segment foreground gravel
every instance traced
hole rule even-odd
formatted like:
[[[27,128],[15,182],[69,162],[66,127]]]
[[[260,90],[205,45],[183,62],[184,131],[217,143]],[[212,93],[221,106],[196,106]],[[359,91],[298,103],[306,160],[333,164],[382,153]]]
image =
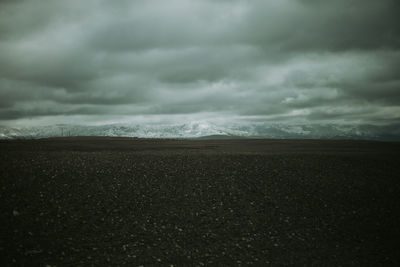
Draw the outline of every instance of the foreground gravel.
[[[321,141],[283,141],[276,143],[270,140],[238,141],[234,144],[226,141],[178,141],[120,140],[113,145],[111,140],[75,139],[0,143],[0,234],[0,266],[7,266],[202,266],[217,265],[234,266],[297,265],[337,266],[342,265],[374,266],[379,265],[392,266],[399,265],[400,216],[400,171],[399,144],[359,142],[325,143]]]

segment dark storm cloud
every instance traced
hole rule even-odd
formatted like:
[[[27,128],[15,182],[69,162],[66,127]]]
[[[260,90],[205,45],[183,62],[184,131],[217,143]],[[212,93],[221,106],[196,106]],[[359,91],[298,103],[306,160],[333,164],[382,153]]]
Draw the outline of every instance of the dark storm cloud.
[[[400,97],[399,90],[400,82],[400,39],[399,2],[394,0],[371,1],[357,0],[319,1],[315,0],[223,1],[200,0],[192,1],[175,0],[166,2],[137,0],[133,1],[105,1],[99,0],[83,1],[22,0],[18,1],[0,1],[0,120],[12,122],[25,118],[43,120],[50,117],[86,116],[82,123],[90,122],[90,116],[129,116],[173,114],[178,115],[188,114],[197,118],[207,113],[218,114],[227,118],[251,116],[255,120],[264,119],[282,121],[326,121],[369,122],[398,120]]]
[[[244,41],[251,41],[256,45],[260,45],[268,48],[272,46],[284,51],[339,51],[353,49],[376,49],[380,48],[397,49],[400,45],[400,19],[398,15],[400,8],[400,3],[395,0],[373,1],[354,0],[322,1],[309,1],[304,1],[264,1],[256,8],[252,9],[249,19],[243,28]]]

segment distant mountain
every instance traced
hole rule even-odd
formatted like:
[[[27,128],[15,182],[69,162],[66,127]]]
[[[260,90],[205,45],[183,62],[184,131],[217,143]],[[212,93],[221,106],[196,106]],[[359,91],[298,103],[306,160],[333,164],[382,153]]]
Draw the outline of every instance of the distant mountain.
[[[32,139],[49,137],[70,136],[111,136],[130,137],[153,138],[192,138],[215,139],[240,138],[287,138],[291,139],[296,138],[302,139],[306,138],[331,139],[356,139],[379,140],[393,140],[400,141],[400,125],[390,126],[358,125],[313,124],[301,125],[272,124],[262,123],[235,124],[227,125],[218,125],[206,122],[193,122],[189,123],[164,125],[113,124],[97,126],[67,125],[56,125],[12,128],[3,126],[0,126],[0,139]]]
[[[24,133],[20,130],[15,128],[11,128],[3,126],[0,126],[0,139],[13,139],[26,136],[25,135],[25,133]]]

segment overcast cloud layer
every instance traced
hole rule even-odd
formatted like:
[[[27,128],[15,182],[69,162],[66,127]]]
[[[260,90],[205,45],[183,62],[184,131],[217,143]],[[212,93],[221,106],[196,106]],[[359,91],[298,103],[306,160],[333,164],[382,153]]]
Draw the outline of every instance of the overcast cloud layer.
[[[145,121],[161,123],[194,120],[231,120],[264,121],[282,123],[335,123],[388,125],[400,123],[400,0],[341,0],[329,1],[307,0],[170,0],[166,1],[144,0],[89,1],[70,0],[66,1],[48,0],[0,0],[0,124],[13,126],[64,123],[93,124]]]

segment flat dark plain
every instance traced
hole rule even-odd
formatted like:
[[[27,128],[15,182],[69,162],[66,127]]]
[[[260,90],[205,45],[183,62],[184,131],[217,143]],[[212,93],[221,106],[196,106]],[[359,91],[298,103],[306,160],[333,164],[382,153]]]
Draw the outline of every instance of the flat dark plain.
[[[314,265],[319,266],[399,266],[400,260],[400,143],[340,140],[169,140],[93,137],[72,137],[34,140],[0,141],[0,266],[7,266],[222,266]]]

